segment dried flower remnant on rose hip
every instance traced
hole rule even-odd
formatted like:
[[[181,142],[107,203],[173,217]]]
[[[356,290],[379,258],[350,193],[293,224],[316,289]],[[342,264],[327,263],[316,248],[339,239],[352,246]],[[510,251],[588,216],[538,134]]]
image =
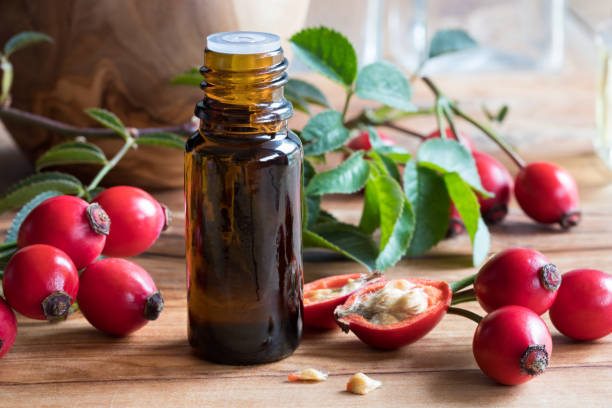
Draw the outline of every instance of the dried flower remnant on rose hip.
[[[346,387],[346,391],[355,394],[364,395],[378,388],[382,385],[382,382],[373,379],[367,376],[363,373],[360,372],[355,374],[351,377],[347,383]]]
[[[316,369],[312,368],[308,368],[294,373],[289,374],[288,379],[290,381],[297,382],[295,381],[317,382],[324,381],[328,379],[328,374]]]

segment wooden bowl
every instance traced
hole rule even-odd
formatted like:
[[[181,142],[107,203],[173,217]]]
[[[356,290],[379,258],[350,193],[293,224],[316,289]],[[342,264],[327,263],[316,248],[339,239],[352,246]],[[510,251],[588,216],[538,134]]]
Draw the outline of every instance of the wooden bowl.
[[[243,29],[268,30],[272,27],[283,38],[300,29],[306,16],[309,0],[301,0],[282,7],[274,0],[257,1],[257,8],[245,0],[202,1],[198,0],[141,0],[78,2],[63,0],[48,2],[33,0],[3,0],[0,30],[0,43],[4,43],[11,35],[24,30],[42,31],[54,38],[54,44],[39,44],[13,54],[15,77],[11,106],[79,126],[98,126],[82,112],[88,107],[102,107],[115,113],[127,127],[156,127],[183,123],[192,116],[195,103],[203,95],[199,89],[182,86],[171,86],[168,81],[188,68],[202,65],[205,36],[213,32]],[[183,185],[183,155],[182,151],[153,147],[142,147],[130,152],[104,180],[103,185],[130,184],[152,189],[179,187]],[[63,140],[62,136],[34,126],[5,121],[7,129],[27,157],[33,160],[53,145]],[[109,140],[95,140],[109,157],[120,148],[120,142]],[[86,181],[97,169],[87,166],[79,166],[77,175]]]

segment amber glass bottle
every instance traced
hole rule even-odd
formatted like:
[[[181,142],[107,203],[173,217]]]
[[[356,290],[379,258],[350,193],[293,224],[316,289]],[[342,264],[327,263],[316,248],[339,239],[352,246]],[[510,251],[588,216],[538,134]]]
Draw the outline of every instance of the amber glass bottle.
[[[196,353],[207,360],[229,364],[253,364],[274,361],[290,355],[301,341],[302,323],[301,195],[302,147],[299,138],[287,128],[287,120],[293,113],[291,104],[283,97],[283,86],[287,80],[287,61],[283,56],[278,36],[263,33],[235,32],[208,36],[202,86],[205,93],[204,99],[197,104],[195,112],[200,119],[200,128],[187,142],[185,158],[186,248],[189,327],[189,341]]]

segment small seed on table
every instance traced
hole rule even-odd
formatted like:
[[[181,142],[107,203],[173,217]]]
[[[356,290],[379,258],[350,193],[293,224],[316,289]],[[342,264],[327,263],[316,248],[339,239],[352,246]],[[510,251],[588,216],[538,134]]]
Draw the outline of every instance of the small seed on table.
[[[360,372],[353,375],[349,380],[346,387],[347,391],[355,394],[364,395],[368,393],[381,386],[382,382],[373,379]]]
[[[328,379],[328,374],[324,373],[319,370],[312,368],[308,368],[288,375],[288,381],[324,381]]]

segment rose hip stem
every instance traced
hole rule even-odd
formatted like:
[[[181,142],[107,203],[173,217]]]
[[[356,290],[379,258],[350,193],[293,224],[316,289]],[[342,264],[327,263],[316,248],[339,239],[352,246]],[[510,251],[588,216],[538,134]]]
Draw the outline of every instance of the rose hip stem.
[[[454,305],[467,302],[476,301],[475,292],[473,288],[470,288],[465,290],[453,293],[453,296],[451,301],[451,305]]]
[[[452,134],[455,140],[465,146],[467,145],[460,134],[457,131],[454,124],[451,113],[448,109],[450,102],[434,83],[427,77],[422,77],[422,80],[425,82],[435,95],[436,99],[435,104],[435,109],[437,122],[441,138],[444,137],[445,131],[443,125],[445,117],[449,125]]]
[[[465,288],[473,284],[478,274],[479,273],[477,273],[467,277],[454,282],[450,282],[449,285],[453,293],[454,294],[460,290]]]
[[[452,314],[462,316],[467,318],[473,321],[478,324],[483,320],[483,317],[475,313],[465,309],[450,306],[447,311],[447,314]]]
[[[422,79],[436,96],[436,109],[438,116],[439,126],[442,122],[441,113],[443,113],[447,120],[456,139],[460,141],[459,136],[455,131],[452,119],[448,110],[449,109],[455,114],[469,122],[481,130],[495,142],[515,163],[521,169],[525,167],[526,163],[510,145],[493,131],[491,128],[466,114],[453,102],[447,99],[435,84],[427,77],[422,77]],[[446,103],[443,105],[440,103],[442,102]]]

